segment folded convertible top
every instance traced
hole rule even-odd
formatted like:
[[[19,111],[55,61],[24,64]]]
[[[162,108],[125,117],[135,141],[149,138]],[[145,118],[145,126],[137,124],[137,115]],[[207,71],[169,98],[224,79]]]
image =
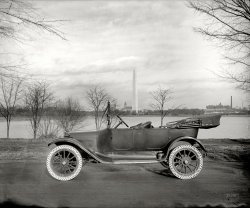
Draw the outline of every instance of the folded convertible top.
[[[196,128],[207,129],[216,127],[220,125],[220,121],[221,115],[219,114],[213,114],[209,115],[203,115],[198,117],[188,118],[172,122],[167,123],[165,127],[170,128],[175,128],[179,129],[184,128]]]

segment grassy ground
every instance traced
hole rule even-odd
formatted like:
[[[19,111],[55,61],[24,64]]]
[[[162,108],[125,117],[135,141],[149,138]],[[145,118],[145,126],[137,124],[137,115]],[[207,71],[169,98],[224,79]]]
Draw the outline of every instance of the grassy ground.
[[[250,139],[208,139],[206,140],[202,140],[202,142],[205,146],[208,152],[208,157],[215,160],[228,161],[235,161],[250,162]]]
[[[3,160],[30,160],[28,159],[35,160],[43,160],[45,159],[48,152],[48,144],[50,140],[44,140],[24,139],[0,139],[0,161]]]
[[[11,160],[38,160],[45,161],[46,157],[48,153],[49,149],[47,145],[51,140],[16,139],[0,139],[0,161]],[[250,162],[250,139],[207,139],[202,141],[208,151],[208,156],[210,159],[224,161],[235,161]]]

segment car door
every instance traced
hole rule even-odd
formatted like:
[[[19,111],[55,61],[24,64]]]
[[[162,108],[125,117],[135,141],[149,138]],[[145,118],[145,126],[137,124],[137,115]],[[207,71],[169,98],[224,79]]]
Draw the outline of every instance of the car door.
[[[137,151],[150,151],[162,149],[167,144],[168,140],[168,129],[158,128],[152,128],[148,129],[135,129],[133,134],[134,140],[134,149]]]
[[[126,151],[132,151],[134,147],[133,130],[128,128],[129,129],[112,129],[112,140],[111,145],[112,143],[113,152]]]

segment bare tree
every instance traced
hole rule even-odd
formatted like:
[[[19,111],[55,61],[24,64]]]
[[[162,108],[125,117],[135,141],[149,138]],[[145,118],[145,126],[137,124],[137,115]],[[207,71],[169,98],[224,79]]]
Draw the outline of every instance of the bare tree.
[[[166,89],[159,87],[157,90],[150,93],[154,101],[155,102],[151,104],[151,107],[155,110],[159,111],[160,113],[160,118],[161,126],[163,126],[163,121],[167,113],[167,111],[165,109],[167,103],[171,100],[172,100],[171,93],[172,95],[172,90],[170,89]]]
[[[23,78],[12,77],[6,78],[1,77],[1,84],[0,82],[1,87],[1,91],[0,110],[1,115],[6,119],[7,129],[7,138],[9,138],[10,124],[13,116],[15,112],[15,108],[17,103],[20,98],[21,93],[22,91],[21,86],[23,82]]]
[[[198,13],[203,14],[208,18],[206,24],[199,28],[196,28],[196,32],[197,31],[209,38],[213,40],[219,40],[222,46],[226,48],[227,53],[230,53],[226,57],[230,62],[234,64],[241,65],[244,69],[240,72],[234,73],[227,71],[220,74],[220,76],[224,78],[237,84],[238,87],[246,91],[250,91],[250,0],[207,0],[203,1],[197,0],[191,0],[189,4],[191,8],[197,11]]]
[[[60,128],[64,130],[64,132],[69,132],[76,128],[81,127],[85,118],[85,114],[82,110],[82,108],[78,100],[70,97],[69,97],[62,101],[61,100],[56,103],[58,103],[56,109],[57,107],[57,122]]]
[[[101,127],[103,123],[105,118],[103,115],[104,112],[107,106],[108,101],[110,101],[110,102],[113,107],[115,102],[116,104],[116,100],[103,88],[99,85],[96,85],[87,90],[86,94],[86,98],[90,106],[94,113],[95,125],[97,130],[99,130]]]
[[[45,107],[51,102],[53,98],[53,94],[49,91],[49,86],[46,82],[42,82],[38,81],[37,82],[31,83],[27,88],[25,95],[25,99],[26,107],[30,110],[31,116],[30,120],[31,126],[33,133],[34,139],[36,139],[42,116],[43,116],[45,111]]]

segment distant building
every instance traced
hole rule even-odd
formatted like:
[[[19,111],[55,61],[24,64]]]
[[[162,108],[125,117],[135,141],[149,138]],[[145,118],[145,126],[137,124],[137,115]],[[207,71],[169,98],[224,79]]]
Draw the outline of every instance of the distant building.
[[[125,101],[124,106],[121,110],[127,112],[132,112],[133,108],[132,110],[132,106],[128,106],[126,102]]]
[[[218,113],[224,114],[233,113],[235,112],[233,108],[232,110],[232,103],[231,106],[227,105],[223,105],[220,103],[217,105],[210,105],[206,106],[205,113],[205,114]]]

